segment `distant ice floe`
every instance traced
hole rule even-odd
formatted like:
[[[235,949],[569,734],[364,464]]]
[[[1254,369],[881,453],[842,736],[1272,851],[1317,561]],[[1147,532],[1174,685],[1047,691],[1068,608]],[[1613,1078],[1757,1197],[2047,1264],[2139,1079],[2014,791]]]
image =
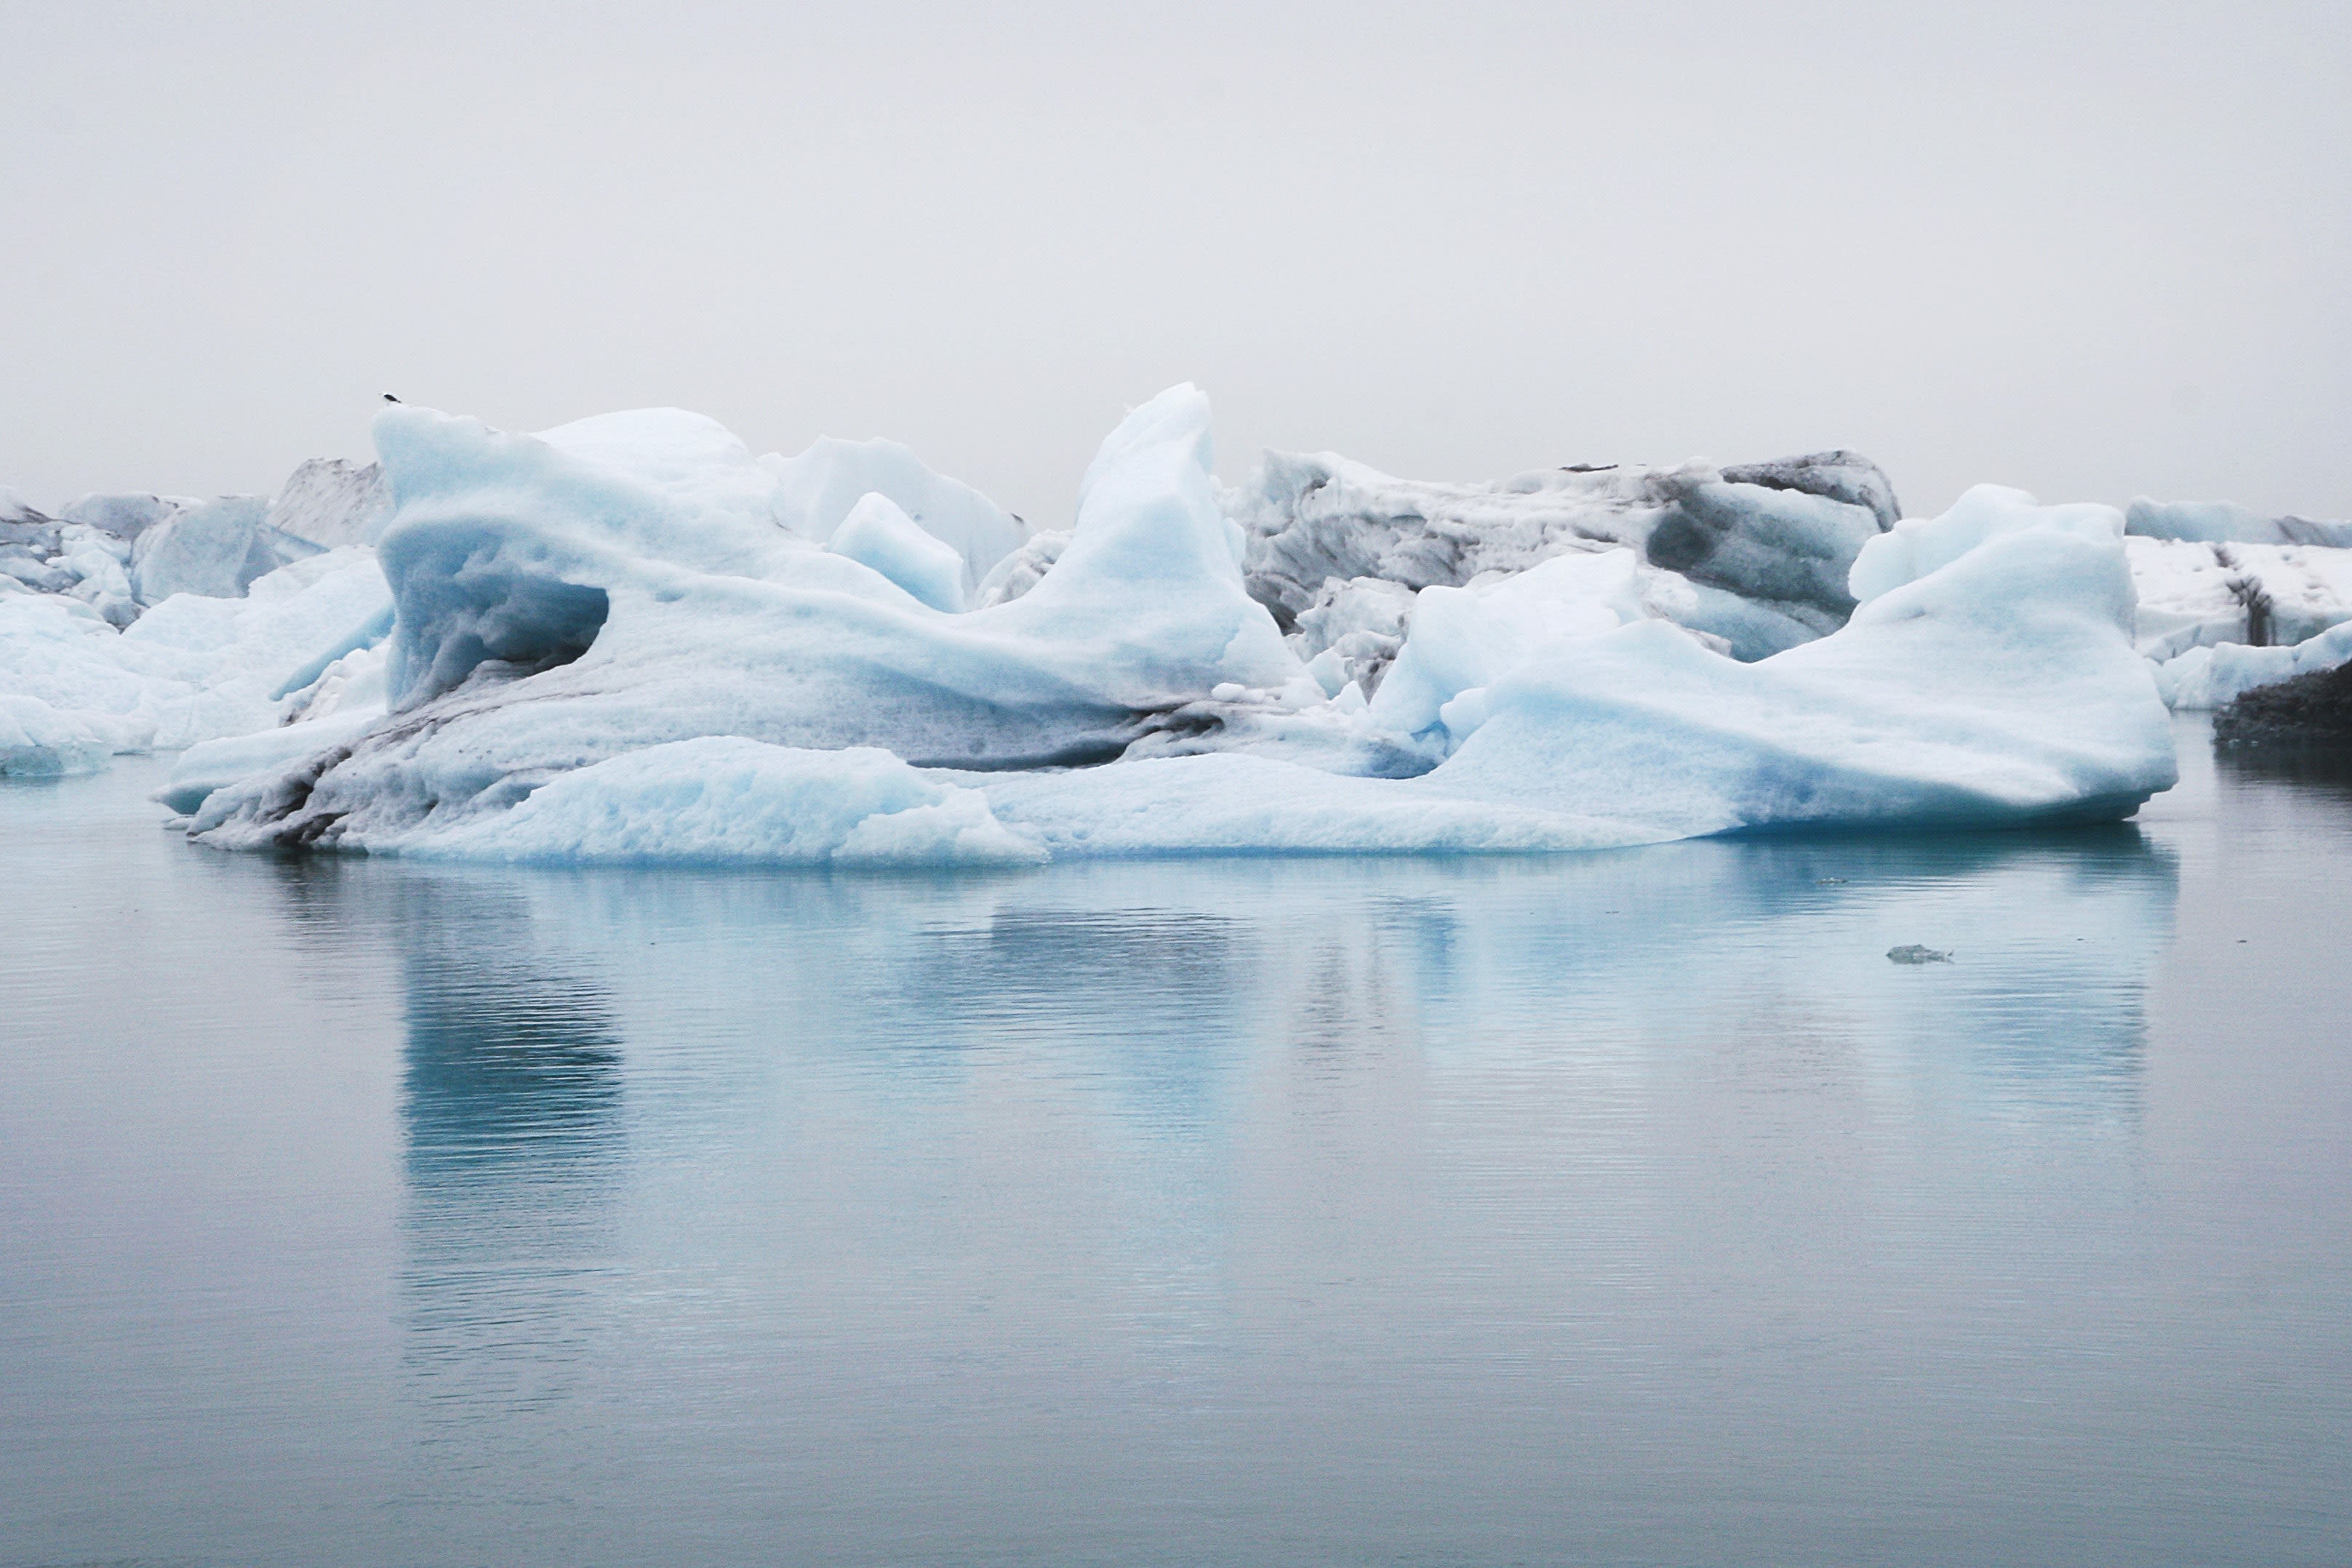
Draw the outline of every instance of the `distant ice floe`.
[[[2173,709],[2182,711],[2217,710],[2246,692],[2332,668],[2352,661],[2352,623],[2345,623],[2295,645],[2255,647],[2229,644],[2196,647],[2157,667],[2159,691]]]
[[[2133,500],[2126,510],[2126,533],[2136,537],[2184,542],[2352,548],[2352,521],[2315,521],[2294,516],[2266,517],[2228,501],[2160,501],[2143,497]]]
[[[2244,692],[2335,666],[2352,653],[2340,630],[2352,621],[2352,523],[2263,517],[2227,502],[2156,502],[2141,498],[2128,509],[2126,539],[2138,599],[2135,633],[2140,651],[2157,664],[2159,687],[2169,705],[2181,711],[2220,709]]]
[[[105,740],[107,752],[184,747],[205,740],[270,728],[289,714],[288,705],[341,657],[382,640],[394,619],[389,590],[370,552],[351,549],[317,553],[257,579],[241,599],[176,594],[119,631],[89,605],[69,595],[0,595],[0,689],[72,715]]]

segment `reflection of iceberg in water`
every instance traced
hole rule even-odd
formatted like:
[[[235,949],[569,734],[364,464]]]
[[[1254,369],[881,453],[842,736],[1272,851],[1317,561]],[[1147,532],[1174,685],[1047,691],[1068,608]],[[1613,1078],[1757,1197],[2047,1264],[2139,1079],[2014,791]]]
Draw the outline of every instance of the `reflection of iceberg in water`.
[[[904,988],[887,1009],[921,1016],[943,1044],[1010,1036],[1045,1047],[1116,1045],[1089,1066],[1130,1119],[1162,1134],[1198,1132],[1219,1125],[1220,1088],[1234,1073],[1235,1048],[1246,1041],[1247,972],[1258,934],[1229,915],[1207,911],[1143,908],[1088,910],[1016,908],[992,909],[984,919],[932,925],[898,971]]]
[[[2213,748],[2212,759],[2219,783],[2233,806],[2265,786],[2287,785],[2336,803],[2352,803],[2352,755],[2339,751],[2286,747]]]
[[[1818,1046],[1887,1112],[2131,1120],[2136,1110],[2148,973],[2171,937],[2177,874],[2171,855],[2129,826],[2024,833],[1708,840],[1547,860],[1229,860],[1070,865],[1017,877],[883,878],[630,873],[513,875],[538,939],[572,972],[598,973],[664,1074],[661,1102],[681,1110],[727,1079],[726,1098],[792,1058],[794,1074],[896,1107],[955,1100],[1005,1061],[1096,1095],[1131,1137],[1218,1137],[1275,1050],[1403,1049],[1438,1073],[1549,1059],[1660,1093],[1691,1049],[1769,1058]],[[1915,942],[1956,953],[1956,963],[1914,969],[1887,963],[1887,950]]]
[[[1533,879],[1507,866],[1452,900],[1453,927],[1411,989],[1424,1000],[1443,994],[1457,1024],[1423,1023],[1432,1040],[1476,1039],[1486,1051],[1513,1041],[1567,1058],[1612,1063],[1619,1088],[1658,1081],[1693,1050],[1757,1063],[1811,1051],[1813,1070],[1848,1078],[1877,1097],[1906,1092],[1922,1115],[1988,1110],[2102,1120],[2135,1116],[2148,974],[2171,937],[2177,876],[2173,859],[2128,827],[2021,834],[1712,840],[1578,858]],[[1889,963],[1887,950],[1914,942],[1955,953],[1956,963],[1916,968]],[[1487,1028],[1460,1026],[1482,1015]]]
[[[404,1275],[410,1366],[448,1397],[529,1402],[560,1395],[581,1329],[576,1300],[583,1277],[603,1269],[611,1251],[610,1214],[622,1152],[618,1042],[608,1009],[596,989],[542,966],[524,904],[463,879],[399,878],[389,892],[405,984],[407,1030],[403,1107],[406,1146],[408,1261]]]
[[[1796,935],[1817,947],[1801,990],[1836,998],[1826,1005],[1849,1019],[1875,1077],[1909,1087],[1918,1106],[2115,1123],[2137,1121],[2147,1032],[2146,991],[2155,963],[2171,939],[2178,883],[2175,861],[2131,827],[2105,827],[2042,834],[1976,836],[1822,845],[1738,845],[1751,880],[1795,905]],[[1891,964],[1887,950],[1914,940],[1953,953],[1953,963],[1919,969]],[[1826,910],[1807,893],[1831,893]]]

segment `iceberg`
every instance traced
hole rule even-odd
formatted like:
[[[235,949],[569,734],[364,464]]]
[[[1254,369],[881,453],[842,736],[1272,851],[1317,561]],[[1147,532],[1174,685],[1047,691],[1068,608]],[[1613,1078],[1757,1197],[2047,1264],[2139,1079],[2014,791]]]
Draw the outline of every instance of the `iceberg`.
[[[147,530],[165,522],[184,510],[202,503],[188,498],[168,498],[148,493],[124,494],[94,493],[84,496],[68,506],[60,515],[60,521],[90,527],[131,543]]]
[[[2157,540],[2212,543],[2239,543],[2352,548],[2352,521],[2315,521],[2294,516],[2266,517],[2228,501],[2159,501],[2143,496],[2131,501],[2126,512],[2127,534]]]
[[[1214,504],[1207,399],[1189,385],[1162,394],[1114,431],[1082,483],[1072,539],[1049,573],[1020,598],[959,615],[934,608],[865,563],[824,548],[785,524],[792,500],[773,474],[717,425],[677,411],[616,416],[528,437],[410,407],[384,411],[376,436],[396,505],[380,555],[397,612],[387,686],[393,711],[293,805],[264,801],[209,832],[215,837],[386,847],[510,806],[558,774],[671,742],[727,734],[804,752],[877,745],[917,765],[1033,767],[1111,760],[1175,709],[1223,686],[1241,691],[1312,683],[1239,574],[1242,537]]]
[[[1814,826],[2005,824],[2121,817],[2178,778],[2167,712],[2129,639],[2135,596],[2121,547],[2122,516],[2103,505],[2042,507],[2020,491],[1980,485],[1937,520],[1907,520],[1864,546],[1851,572],[1857,609],[1838,633],[1749,665],[1721,658],[1668,624],[1645,619],[1559,649],[1500,681],[1450,725],[1476,723],[1462,748],[1434,773],[1486,794],[1556,801],[1617,820],[1654,823],[1676,836]]]
[[[2228,643],[2196,647],[2157,666],[2156,678],[2164,700],[2178,711],[2219,710],[2248,692],[2334,668],[2352,660],[2352,622],[2292,646],[2252,647]]]
[[[964,591],[972,591],[1003,558],[1021,547],[1029,533],[1024,524],[973,488],[929,470],[905,445],[886,439],[853,441],[826,437],[792,459],[772,455],[760,460],[777,481],[779,514],[787,526],[811,541],[825,544],[867,495],[881,495],[923,531],[959,553],[965,563]]]
[[[393,619],[389,590],[370,552],[355,549],[312,555],[257,580],[244,599],[174,595],[120,630],[91,605],[71,595],[0,595],[0,692],[33,699],[90,727],[110,752],[184,747],[204,740],[274,728],[285,715],[288,702],[320,679],[337,659],[384,639]]]
[[[315,732],[190,753],[170,795],[202,842],[496,859],[1008,865],[1061,857],[1248,852],[1555,851],[1794,827],[1994,825],[2119,818],[2175,779],[2171,733],[2151,667],[2132,647],[2136,597],[2120,512],[1980,486],[1938,519],[1897,521],[1882,476],[1843,455],[1753,470],[1589,472],[1396,505],[1399,483],[1334,459],[1271,459],[1243,494],[1215,487],[1207,398],[1180,385],[1131,413],[1086,472],[1070,531],[976,545],[902,449],[835,443],[793,460],[756,458],[719,425],[674,409],[609,416],[529,437],[406,405],[380,415],[375,434],[394,510],[379,545],[394,626],[383,652],[319,648],[278,693]],[[1779,652],[1710,628],[1707,595],[1766,606],[1804,632]],[[1377,691],[1350,670],[1349,637],[1391,640]],[[1010,515],[958,501],[964,521]]]
[[[1589,637],[1644,618],[1660,618],[1651,568],[1642,567],[1632,549],[1557,555],[1515,575],[1465,588],[1425,587],[1412,601],[1409,632],[1368,707],[1373,721],[1411,735],[1444,725],[1445,710],[1465,691],[1486,688],[1534,658],[1547,642]],[[1719,639],[1690,634],[1719,653],[1727,651]],[[1445,724],[1454,745],[1469,732]]]
[[[2142,653],[2154,659],[2172,659],[2196,647],[2231,643],[2252,647],[2299,644],[2352,618],[2352,551],[2309,545],[2186,542],[2132,536],[2126,541],[2139,601],[2135,635]]]
[[[0,777],[33,778],[70,776],[103,771],[115,748],[115,735],[75,714],[60,711],[38,698],[0,692]]]
[[[932,609],[957,614],[964,610],[970,563],[963,554],[919,528],[905,511],[881,493],[865,495],[832,534],[826,549],[868,566]]]
[[[391,515],[390,495],[379,464],[357,465],[342,459],[310,459],[297,467],[269,503],[264,521],[268,529],[323,548],[376,544]]]
[[[1863,544],[1896,521],[1895,496],[1883,473],[1859,455],[1840,451],[1721,470],[1702,461],[1667,468],[1609,466],[1533,473],[1486,485],[1402,480],[1335,455],[1269,454],[1230,504],[1249,536],[1245,566],[1252,591],[1289,630],[1307,631],[1307,657],[1325,651],[1314,623],[1318,611],[1356,619],[1335,602],[1358,584],[1392,584],[1412,594],[1431,586],[1467,586],[1487,574],[1518,574],[1557,554],[1628,547],[1674,587],[1662,595],[1680,625],[1721,637],[1739,659],[1758,659],[1835,630],[1853,606],[1846,573]]]

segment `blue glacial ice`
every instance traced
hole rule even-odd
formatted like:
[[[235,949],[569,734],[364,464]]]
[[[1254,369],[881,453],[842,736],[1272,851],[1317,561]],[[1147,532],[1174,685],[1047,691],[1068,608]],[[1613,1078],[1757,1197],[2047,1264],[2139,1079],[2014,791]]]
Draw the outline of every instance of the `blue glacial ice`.
[[[1132,413],[1086,472],[1071,529],[1039,534],[891,443],[824,443],[796,459],[756,458],[719,425],[675,409],[613,416],[527,437],[409,406],[384,411],[376,436],[392,510],[377,545],[394,627],[383,649],[314,647],[286,729],[314,733],[191,752],[167,796],[204,842],[499,859],[1001,864],[1089,854],[1561,850],[1807,826],[1988,825],[2124,816],[2175,778],[2171,736],[2151,666],[2133,647],[2137,599],[2121,512],[1979,487],[1939,519],[1900,521],[1882,475],[1844,453],[1749,468],[1571,472],[1506,487],[1413,487],[1334,459],[1270,459],[1239,492],[1213,479],[1208,399],[1181,385]]]

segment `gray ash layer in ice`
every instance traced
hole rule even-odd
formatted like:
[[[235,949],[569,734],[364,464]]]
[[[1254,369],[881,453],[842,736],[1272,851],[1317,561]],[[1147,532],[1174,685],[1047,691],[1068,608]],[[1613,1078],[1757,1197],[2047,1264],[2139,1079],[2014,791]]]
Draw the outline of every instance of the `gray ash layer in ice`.
[[[357,464],[342,459],[310,459],[299,466],[269,503],[265,522],[269,529],[325,549],[377,543],[392,515],[392,497],[379,463]]]
[[[1403,637],[1412,595],[1425,587],[1479,587],[1564,553],[1632,548],[1642,564],[1641,593],[1655,615],[1712,637],[1740,660],[1759,659],[1836,630],[1854,607],[1845,577],[1860,547],[1899,516],[1891,484],[1866,458],[1843,450],[1717,470],[1713,466],[1567,468],[1482,485],[1402,480],[1331,454],[1271,454],[1227,504],[1248,535],[1244,571],[1252,595],[1268,607],[1309,658],[1333,652],[1339,675],[1373,691]]]

